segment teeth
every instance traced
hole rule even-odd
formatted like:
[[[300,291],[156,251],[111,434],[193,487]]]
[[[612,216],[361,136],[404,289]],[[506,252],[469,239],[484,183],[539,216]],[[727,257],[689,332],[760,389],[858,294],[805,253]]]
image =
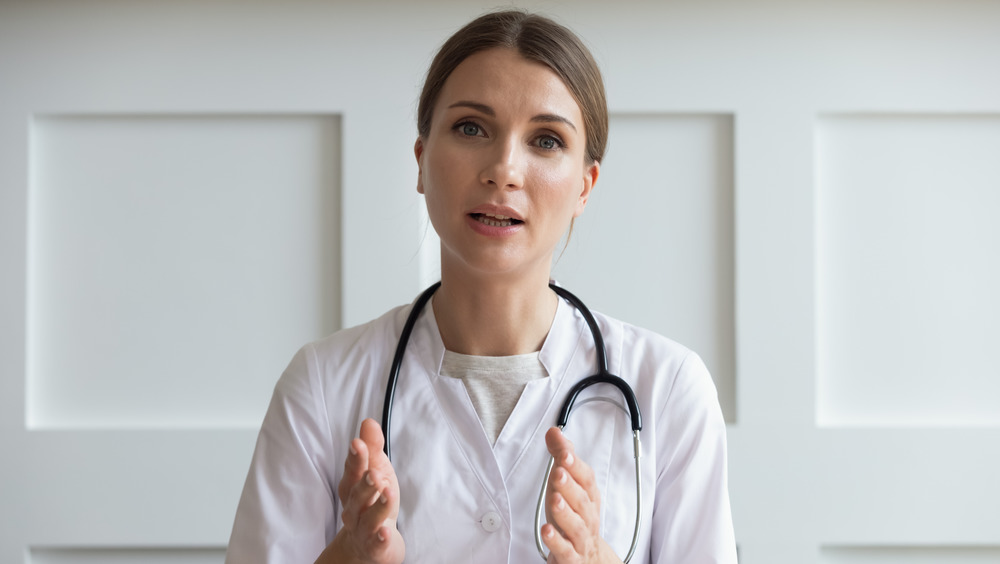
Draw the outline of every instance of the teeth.
[[[485,214],[481,214],[475,217],[479,222],[490,226],[499,227],[504,227],[509,226],[513,223],[509,217],[500,215]]]

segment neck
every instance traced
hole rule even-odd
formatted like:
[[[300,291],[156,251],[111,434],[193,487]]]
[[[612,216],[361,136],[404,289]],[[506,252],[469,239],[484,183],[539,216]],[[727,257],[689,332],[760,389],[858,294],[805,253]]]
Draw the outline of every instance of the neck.
[[[442,275],[442,285],[433,298],[432,305],[442,339],[447,350],[464,354],[486,356],[505,356],[532,353],[541,349],[555,315],[558,299],[548,286],[548,271],[532,277],[498,279],[490,276],[477,277],[473,281],[467,277]]]

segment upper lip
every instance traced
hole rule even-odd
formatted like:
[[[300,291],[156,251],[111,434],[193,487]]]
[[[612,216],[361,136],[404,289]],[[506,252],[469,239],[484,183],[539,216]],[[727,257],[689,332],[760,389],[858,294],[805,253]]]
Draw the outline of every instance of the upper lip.
[[[491,204],[482,204],[468,211],[468,214],[481,214],[495,216],[504,216],[508,218],[520,221],[524,221],[522,216],[513,208],[506,206]]]

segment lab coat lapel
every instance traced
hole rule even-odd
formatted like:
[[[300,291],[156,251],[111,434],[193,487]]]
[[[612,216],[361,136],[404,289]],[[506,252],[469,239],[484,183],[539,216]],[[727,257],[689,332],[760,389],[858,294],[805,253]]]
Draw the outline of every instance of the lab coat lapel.
[[[403,361],[414,378],[419,379],[421,387],[428,392],[419,404],[411,407],[416,410],[413,421],[433,421],[432,425],[411,431],[416,435],[413,439],[424,443],[431,441],[440,446],[441,454],[454,464],[475,475],[475,479],[467,481],[465,486],[473,496],[486,494],[503,514],[509,515],[509,507],[501,473],[479,419],[464,384],[461,380],[439,375],[445,351],[432,307],[427,306],[415,327],[408,350],[415,353],[408,363]],[[432,438],[425,435],[430,432],[437,434]]]
[[[517,466],[530,454],[529,459],[536,461],[547,456],[544,439],[545,432],[555,424],[561,404],[560,400],[578,378],[574,376],[582,359],[581,344],[586,344],[585,326],[571,305],[560,298],[554,320],[538,357],[549,377],[528,383],[492,450],[505,479],[510,479]]]
[[[476,550],[476,536],[456,537],[454,532],[468,526],[487,511],[499,511],[509,523],[510,511],[500,475],[474,409],[461,381],[438,375],[445,351],[431,307],[426,307],[416,323],[401,366],[393,415],[393,464],[400,482],[401,505],[398,525],[406,540],[408,560],[424,561],[428,555],[439,554],[442,546],[447,546],[452,554],[473,554]]]

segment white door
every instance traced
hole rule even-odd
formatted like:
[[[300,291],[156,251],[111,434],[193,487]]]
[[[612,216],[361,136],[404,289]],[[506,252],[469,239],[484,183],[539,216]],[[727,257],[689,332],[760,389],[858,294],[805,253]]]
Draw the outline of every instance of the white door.
[[[875,2],[732,2],[522,2],[579,30],[603,66],[612,114],[610,147],[596,191],[554,274],[596,309],[664,333],[700,351],[715,376],[730,432],[731,493],[741,561],[748,564],[982,563],[1000,559],[1000,366],[995,359],[1000,327],[1000,72],[1000,3],[979,1]],[[411,300],[435,275],[436,241],[414,188],[413,121],[420,82],[434,50],[452,30],[494,4],[487,2],[66,2],[0,3],[0,558],[0,562],[220,563],[253,444],[274,381],[298,345]]]

